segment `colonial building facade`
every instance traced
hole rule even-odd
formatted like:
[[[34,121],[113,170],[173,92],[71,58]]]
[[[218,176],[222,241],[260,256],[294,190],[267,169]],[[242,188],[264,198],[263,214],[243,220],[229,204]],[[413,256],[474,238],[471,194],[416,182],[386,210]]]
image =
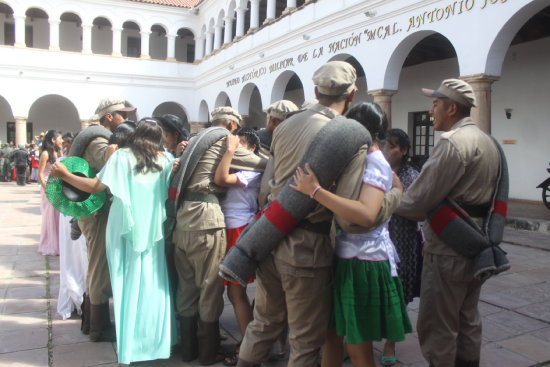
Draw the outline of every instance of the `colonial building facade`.
[[[217,106],[230,105],[246,117],[246,124],[261,128],[265,123],[264,108],[283,97],[299,104],[314,97],[313,72],[329,60],[346,60],[355,66],[359,76],[357,101],[376,101],[384,107],[391,119],[391,124],[408,132],[413,142],[415,159],[424,160],[439,135],[433,131],[427,112],[432,102],[419,92],[422,87],[437,88],[442,78],[459,77],[472,83],[479,105],[473,112],[474,119],[502,143],[508,159],[511,173],[511,198],[540,201],[540,191],[534,187],[545,178],[550,152],[547,142],[550,126],[546,109],[550,100],[550,0],[261,0],[48,0],[0,0],[0,141],[22,143],[50,128],[75,132],[85,126],[101,98],[120,95],[137,108],[141,117],[170,112],[181,116],[191,130],[197,131],[209,121],[209,113]]]

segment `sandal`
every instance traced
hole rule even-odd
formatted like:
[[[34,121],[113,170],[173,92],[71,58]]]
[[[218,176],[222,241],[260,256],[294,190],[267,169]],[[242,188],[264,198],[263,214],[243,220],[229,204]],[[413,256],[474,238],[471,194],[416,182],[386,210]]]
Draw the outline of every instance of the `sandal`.
[[[237,365],[239,352],[241,342],[239,342],[235,347],[232,352],[233,353],[228,354],[223,361],[223,364],[226,366],[235,366]]]
[[[391,357],[387,357],[382,355],[381,358],[381,362],[382,366],[392,366],[396,364],[396,360],[395,356]]]

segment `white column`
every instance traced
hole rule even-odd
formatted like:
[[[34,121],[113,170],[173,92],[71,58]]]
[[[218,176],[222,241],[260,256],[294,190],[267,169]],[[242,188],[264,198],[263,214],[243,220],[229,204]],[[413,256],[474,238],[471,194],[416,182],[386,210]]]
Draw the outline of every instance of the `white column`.
[[[252,30],[259,28],[259,14],[260,8],[259,6],[260,0],[251,0],[250,17],[250,27],[249,31]]]
[[[176,35],[168,34],[167,37],[167,60],[172,61],[176,60],[175,59],[175,45]]]
[[[123,29],[119,28],[112,27],[113,37],[113,49],[112,56],[122,56],[122,54],[121,49],[122,51],[121,44],[122,30]]]
[[[198,38],[195,38],[195,61],[200,60],[204,57],[204,36],[202,36]]]
[[[267,8],[266,19],[264,23],[268,22],[275,19],[276,13],[276,0],[267,0]]]
[[[25,24],[26,16],[24,15],[15,15],[14,13],[15,33],[15,42],[14,46],[17,47],[26,47],[25,40]]]
[[[214,50],[217,50],[221,48],[222,42],[222,36],[223,26],[221,25],[217,25],[215,26],[214,43]]]
[[[238,8],[236,9],[237,15],[236,38],[237,37],[242,37],[244,34],[245,19],[244,19],[247,8]]]
[[[92,39],[91,41],[92,33],[92,29],[93,25],[89,24],[82,24],[82,53],[85,54],[92,54]]]
[[[212,33],[208,31],[205,35],[206,39],[206,43],[204,53],[205,57],[207,55],[210,55],[212,52],[213,41],[213,37]]]
[[[144,59],[150,59],[149,44],[150,39],[151,31],[142,31],[140,32],[141,38],[141,58]]]
[[[26,144],[27,142],[27,117],[16,116],[15,119],[15,127],[16,139],[15,144],[17,145],[22,144]]]
[[[287,7],[284,11],[284,13],[286,13],[296,8],[296,0],[287,0]]]
[[[224,18],[225,24],[224,43],[225,44],[231,43],[233,38],[233,22],[234,18],[229,16]]]
[[[54,51],[58,51],[60,50],[59,43],[59,26],[61,21],[58,19],[49,19],[50,31],[50,43],[49,50]]]

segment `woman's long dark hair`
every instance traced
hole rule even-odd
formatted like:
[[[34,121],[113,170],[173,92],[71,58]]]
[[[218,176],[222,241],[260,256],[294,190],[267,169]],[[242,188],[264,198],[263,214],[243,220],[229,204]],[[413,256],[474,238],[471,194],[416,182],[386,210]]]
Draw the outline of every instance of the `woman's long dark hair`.
[[[48,130],[43,139],[42,144],[40,150],[40,156],[44,150],[48,152],[49,163],[55,163],[56,159],[54,152],[55,148],[54,144],[52,141],[53,138],[55,140],[58,136],[62,134],[61,131],[57,131],[53,129],[52,130]]]
[[[375,103],[363,102],[353,107],[347,112],[346,117],[357,121],[363,125],[370,133],[374,141],[379,142],[383,141],[385,139],[388,122],[386,115],[382,107]]]
[[[410,139],[408,135],[404,130],[395,128],[391,129],[387,132],[387,139],[395,138],[396,142],[400,149],[407,148],[407,153],[402,158],[401,162],[401,166],[407,165],[409,157],[411,146]]]
[[[156,162],[159,152],[163,151],[163,144],[164,138],[162,128],[156,119],[152,118],[144,118],[137,123],[137,128],[130,138],[128,146],[136,157],[137,163],[135,167],[136,173],[159,172],[164,168]]]

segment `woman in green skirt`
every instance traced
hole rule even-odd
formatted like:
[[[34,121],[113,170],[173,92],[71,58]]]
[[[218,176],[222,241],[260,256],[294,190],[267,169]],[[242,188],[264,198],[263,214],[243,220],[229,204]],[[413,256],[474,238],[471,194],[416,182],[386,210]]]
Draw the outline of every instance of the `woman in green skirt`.
[[[353,366],[376,366],[374,361],[372,341],[385,339],[397,342],[404,340],[405,334],[413,331],[407,314],[401,284],[397,275],[398,256],[389,236],[387,220],[383,225],[367,233],[349,233],[342,231],[337,234],[335,247],[336,261],[334,272],[334,305],[323,358],[323,366],[341,366],[343,357],[343,341],[344,337]],[[348,221],[369,228],[374,222],[383,202],[385,192],[389,191],[393,185],[401,187],[399,179],[395,178],[390,166],[379,149],[378,142],[384,139],[387,120],[381,107],[372,103],[363,103],[350,110],[347,116],[362,123],[372,135],[374,142],[368,153],[359,199],[351,200],[336,195],[321,187],[315,174],[307,163],[305,171],[299,166],[294,177],[296,184],[293,188],[312,197],[321,204]]]

